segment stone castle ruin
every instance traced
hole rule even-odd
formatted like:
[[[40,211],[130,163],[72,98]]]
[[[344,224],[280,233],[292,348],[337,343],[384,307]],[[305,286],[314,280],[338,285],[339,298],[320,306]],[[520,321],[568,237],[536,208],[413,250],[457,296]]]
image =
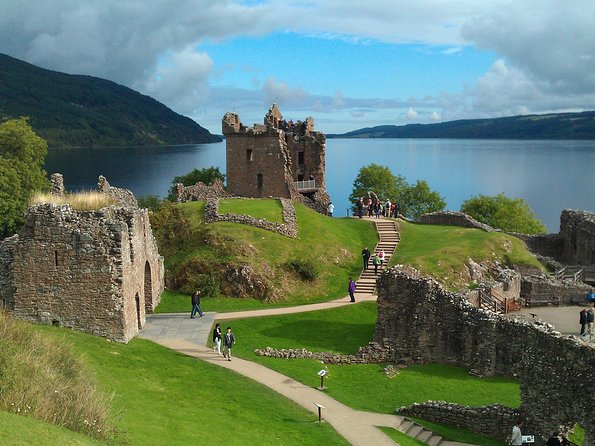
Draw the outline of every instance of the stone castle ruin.
[[[164,284],[164,265],[152,233],[147,210],[138,208],[132,192],[110,186],[106,179],[100,176],[98,191],[114,198],[117,204],[91,211],[76,211],[69,206],[44,203],[31,206],[26,212],[25,223],[18,234],[0,242],[0,304],[18,319],[68,327],[126,343],[140,332],[145,323],[146,313],[152,313],[159,303]],[[52,194],[64,194],[61,174],[52,176]]]
[[[429,402],[397,409],[400,413],[421,417],[431,421],[455,424],[503,440],[509,435],[517,415],[526,421],[522,432],[536,435],[536,445],[545,444],[545,440],[554,432],[578,423],[585,429],[585,445],[594,445],[595,419],[592,408],[595,397],[592,373],[595,369],[595,348],[571,336],[563,336],[546,323],[526,320],[485,311],[470,304],[465,296],[446,291],[436,281],[422,277],[414,268],[398,266],[381,275],[378,284],[378,318],[373,341],[385,348],[389,361],[402,364],[446,363],[470,368],[470,373],[480,376],[502,375],[514,378],[520,383],[521,407],[515,410],[498,405],[479,408],[448,404],[441,402]]]
[[[227,190],[230,195],[245,197],[275,197],[301,201],[321,213],[325,213],[330,200],[325,187],[325,135],[314,130],[313,118],[309,117],[304,121],[286,121],[281,114],[277,105],[273,104],[264,118],[264,125],[257,124],[249,128],[241,124],[238,114],[227,112],[222,119],[222,131],[226,138]]]

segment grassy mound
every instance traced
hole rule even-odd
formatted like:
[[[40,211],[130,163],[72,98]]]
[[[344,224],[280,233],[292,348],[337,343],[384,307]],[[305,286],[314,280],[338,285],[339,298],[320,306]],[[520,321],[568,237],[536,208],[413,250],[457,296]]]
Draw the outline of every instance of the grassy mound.
[[[372,223],[350,219],[333,219],[315,212],[300,203],[295,204],[299,231],[299,239],[291,239],[272,232],[245,225],[223,222],[204,225],[204,202],[192,202],[174,206],[166,206],[152,217],[151,222],[159,244],[160,251],[165,257],[167,282],[169,287],[183,293],[165,293],[162,306],[170,311],[185,311],[188,306],[188,293],[199,287],[207,298],[223,298],[252,297],[262,301],[295,304],[325,301],[345,295],[349,276],[358,276],[361,270],[360,252],[364,245],[374,246],[378,236]],[[270,220],[281,219],[281,207],[278,200],[268,199],[224,200],[220,212],[241,213]],[[233,271],[247,272],[251,280],[245,287]],[[202,303],[209,309],[209,300]]]
[[[423,273],[432,277],[450,289],[459,289],[469,286],[471,279],[465,263],[472,258],[476,263],[496,261],[500,263],[510,265],[514,264],[527,265],[543,269],[539,261],[531,254],[527,250],[524,242],[514,237],[498,232],[490,233],[480,230],[451,226],[427,225],[399,222],[399,229],[401,236],[401,241],[394,255],[390,261],[390,265],[399,264],[405,264],[415,267]]]
[[[0,312],[0,396],[0,410],[26,415],[99,438],[111,437],[114,428],[109,414],[110,410],[109,398],[97,390],[93,375],[60,339],[48,339],[32,331],[28,324],[17,322]]]

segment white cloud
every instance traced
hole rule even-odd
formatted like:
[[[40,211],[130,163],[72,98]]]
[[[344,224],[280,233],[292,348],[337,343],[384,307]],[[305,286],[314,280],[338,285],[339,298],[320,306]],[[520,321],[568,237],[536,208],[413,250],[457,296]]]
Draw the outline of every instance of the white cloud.
[[[405,114],[405,119],[409,121],[413,121],[417,119],[418,117],[418,113],[411,107],[409,107],[409,108]]]

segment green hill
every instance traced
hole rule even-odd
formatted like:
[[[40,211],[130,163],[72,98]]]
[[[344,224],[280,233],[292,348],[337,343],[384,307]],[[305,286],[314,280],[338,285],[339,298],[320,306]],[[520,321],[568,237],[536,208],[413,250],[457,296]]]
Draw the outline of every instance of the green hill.
[[[433,124],[410,124],[401,126],[391,125],[386,125],[364,128],[341,134],[326,135],[330,138],[441,138],[464,139],[571,139],[590,140],[595,139],[595,110],[577,113],[565,113],[534,115],[526,115],[500,118],[459,120]]]
[[[211,133],[189,118],[178,114],[156,100],[123,86],[107,80],[83,75],[72,75],[44,69],[0,53],[0,118],[14,118],[27,115],[35,132],[46,139],[51,147],[127,146],[140,145],[187,144],[218,142],[221,138]]]

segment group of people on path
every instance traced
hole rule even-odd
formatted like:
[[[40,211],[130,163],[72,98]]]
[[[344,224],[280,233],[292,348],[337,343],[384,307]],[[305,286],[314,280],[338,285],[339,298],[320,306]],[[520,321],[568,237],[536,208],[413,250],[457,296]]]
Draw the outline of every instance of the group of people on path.
[[[374,273],[377,274],[378,272],[378,267],[382,268],[384,264],[385,260],[385,253],[383,249],[375,253],[373,258],[371,255],[371,253],[367,246],[362,250],[363,266],[365,272],[369,267],[369,262],[372,257],[372,263],[374,267]]]
[[[380,218],[380,216],[397,218],[399,214],[399,208],[398,203],[392,202],[388,198],[384,203],[380,200],[366,200],[362,196],[356,204],[356,209],[358,217],[362,219],[365,213],[371,218],[373,217]]]
[[[226,327],[226,333],[222,335],[221,327],[219,323],[216,323],[213,333],[212,339],[214,344],[213,351],[227,358],[231,362],[231,350],[236,341],[230,326]],[[192,309],[190,318],[194,319],[197,313],[202,318],[204,314],[200,306],[200,299],[201,291],[197,289],[191,296]],[[221,350],[222,341],[224,348],[223,353]]]

